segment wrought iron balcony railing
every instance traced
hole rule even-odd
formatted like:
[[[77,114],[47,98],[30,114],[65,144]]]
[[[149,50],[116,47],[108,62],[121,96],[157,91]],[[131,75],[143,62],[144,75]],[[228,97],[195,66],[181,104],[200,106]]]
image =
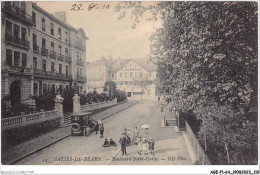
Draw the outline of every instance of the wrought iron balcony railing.
[[[34,71],[34,75],[37,76],[50,78],[55,79],[70,80],[72,80],[72,75],[61,74],[59,73],[48,71],[43,70],[39,70],[35,69]]]
[[[7,42],[11,44],[15,45],[19,47],[21,47],[25,49],[29,49],[30,48],[30,44],[29,41],[22,39],[21,39],[18,37],[13,36],[12,34],[6,33],[5,38],[5,42]]]
[[[44,56],[48,56],[48,50],[44,48],[41,49],[41,54]]]
[[[50,57],[54,59],[56,59],[56,52],[54,51],[50,51]]]
[[[63,61],[64,59],[64,55],[60,54],[58,54],[58,60]]]
[[[71,57],[67,56],[65,56],[65,61],[69,63],[71,63]]]
[[[78,59],[77,60],[77,65],[80,66],[84,66],[84,64],[82,60]]]
[[[86,77],[82,77],[78,76],[76,77],[76,81],[84,83],[86,82]]]
[[[86,46],[82,43],[77,41],[76,43],[75,41],[75,47],[76,47],[81,50],[84,51],[86,50]]]
[[[39,46],[38,46],[34,44],[33,45],[33,52],[39,54]]]

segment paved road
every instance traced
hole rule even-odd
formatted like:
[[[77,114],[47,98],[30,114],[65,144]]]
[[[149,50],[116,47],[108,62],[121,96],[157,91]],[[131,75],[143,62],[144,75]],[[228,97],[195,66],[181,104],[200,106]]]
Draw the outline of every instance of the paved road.
[[[92,133],[90,137],[79,136],[69,137],[43,150],[32,155],[17,163],[23,165],[67,165],[71,164],[76,165],[93,165],[116,164],[191,164],[184,140],[181,133],[175,133],[173,128],[160,128],[161,120],[162,118],[159,110],[157,101],[145,100],[103,121],[105,129],[105,133],[103,139],[94,133]],[[113,161],[113,157],[120,158],[121,155],[119,143],[118,143],[120,135],[123,131],[124,128],[128,128],[132,129],[136,126],[140,126],[144,120],[147,124],[151,125],[150,132],[156,143],[155,149],[157,149],[154,156],[160,159],[157,163],[152,160],[146,161],[135,161],[131,160],[127,161]],[[118,145],[119,146],[104,148],[101,146],[104,142],[104,138],[113,138]],[[127,147],[128,155],[121,158],[127,158],[136,157],[136,145]],[[182,156],[186,160],[178,161],[168,161],[168,153],[172,157]],[[146,155],[139,158],[144,157],[150,156]],[[161,160],[162,159],[167,159],[167,161]]]

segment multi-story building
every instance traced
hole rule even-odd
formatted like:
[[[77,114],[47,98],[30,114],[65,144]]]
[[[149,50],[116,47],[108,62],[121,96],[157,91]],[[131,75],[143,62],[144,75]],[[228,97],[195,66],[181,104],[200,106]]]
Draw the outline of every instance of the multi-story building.
[[[26,101],[30,96],[44,94],[45,91],[49,90],[55,93],[58,89],[61,91],[72,86],[76,86],[80,94],[85,90],[84,83],[86,82],[85,73],[86,69],[84,63],[86,52],[85,42],[88,39],[82,29],[76,29],[66,23],[65,13],[58,13],[56,17],[42,9],[35,3],[24,1],[2,2],[2,37],[1,44],[2,86],[2,97],[9,95],[13,101]]]
[[[87,74],[87,92],[95,90],[99,93],[103,92],[104,83],[110,79],[108,79],[109,77],[108,71],[109,69],[109,61],[105,59],[103,59],[87,64],[86,74]]]
[[[113,59],[103,60],[91,63],[87,67],[87,86],[93,89],[97,89],[104,86],[104,81],[114,81],[119,89],[125,92],[128,97],[135,97],[154,98],[156,91],[156,65],[149,60],[144,58],[145,59]]]

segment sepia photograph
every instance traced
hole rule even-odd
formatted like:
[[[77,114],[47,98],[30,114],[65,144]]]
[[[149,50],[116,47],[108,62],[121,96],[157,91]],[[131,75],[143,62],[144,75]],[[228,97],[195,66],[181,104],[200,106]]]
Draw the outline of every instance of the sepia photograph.
[[[209,174],[259,174],[258,159],[258,1],[253,1],[92,1],[1,1],[1,164],[10,169],[1,171],[1,174],[16,173],[37,174],[33,171],[18,170],[11,172],[10,168],[25,165],[88,165],[97,165],[108,167],[112,165],[124,165],[153,167],[149,165],[169,165],[173,168],[183,164],[182,173],[186,172],[185,166],[200,167],[211,167],[215,165],[251,165],[251,169],[246,167],[232,170],[224,169],[220,167],[206,171]]]

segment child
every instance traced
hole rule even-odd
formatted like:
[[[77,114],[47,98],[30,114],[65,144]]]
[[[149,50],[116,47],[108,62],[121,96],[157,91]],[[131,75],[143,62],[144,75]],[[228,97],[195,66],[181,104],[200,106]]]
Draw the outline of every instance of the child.
[[[138,148],[138,154],[141,155],[142,149],[142,139],[140,135],[137,140]]]
[[[149,150],[151,151],[151,155],[155,156],[154,155],[154,146],[155,144],[152,138],[150,138],[149,145]]]

